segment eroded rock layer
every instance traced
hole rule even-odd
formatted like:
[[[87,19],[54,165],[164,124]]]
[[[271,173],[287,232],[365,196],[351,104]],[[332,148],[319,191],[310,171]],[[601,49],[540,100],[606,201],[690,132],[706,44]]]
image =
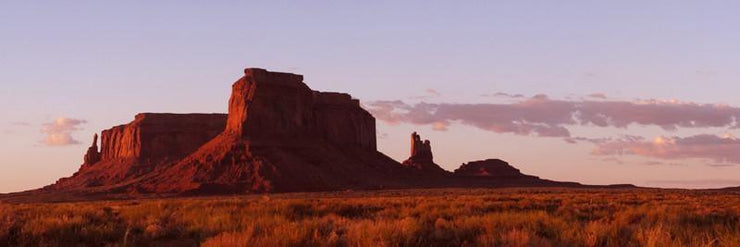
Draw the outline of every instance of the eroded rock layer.
[[[176,160],[194,151],[199,147],[216,136],[224,130],[226,114],[180,114],[158,113],[141,113],[136,115],[133,121],[127,124],[118,126],[102,131],[101,146],[101,152],[102,160],[123,160],[132,159],[140,163],[154,163],[167,160]]]

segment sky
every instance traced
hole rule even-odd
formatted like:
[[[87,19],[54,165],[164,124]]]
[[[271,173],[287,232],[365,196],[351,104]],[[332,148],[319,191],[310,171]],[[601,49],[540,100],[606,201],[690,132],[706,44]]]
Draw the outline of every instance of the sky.
[[[674,188],[710,188],[740,185],[740,133],[737,120],[740,116],[740,31],[740,1],[468,1],[461,3],[449,1],[1,1],[0,10],[0,193],[38,188],[75,173],[95,132],[131,121],[138,112],[226,112],[230,86],[247,66],[301,74],[313,90],[348,92],[377,117],[379,150],[400,161],[408,157],[408,137],[413,130],[431,141],[436,163],[451,171],[464,162],[489,158],[502,158],[526,173],[550,179],[595,184],[630,183],[643,186]]]

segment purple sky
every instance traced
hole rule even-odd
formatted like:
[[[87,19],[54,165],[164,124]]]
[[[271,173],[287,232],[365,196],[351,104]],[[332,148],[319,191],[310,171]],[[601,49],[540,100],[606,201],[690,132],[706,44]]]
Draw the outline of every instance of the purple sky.
[[[303,74],[313,90],[350,92],[378,117],[379,149],[400,161],[408,156],[408,135],[415,130],[431,141],[436,161],[450,171],[466,161],[488,158],[503,158],[527,173],[551,179],[599,184],[626,183],[649,186],[698,188],[740,185],[740,133],[736,119],[740,114],[740,33],[738,29],[740,5],[737,1],[486,1],[457,4],[450,1],[291,1],[265,1],[245,3],[230,1],[132,1],[105,4],[100,1],[51,2],[33,1],[0,1],[0,169],[0,193],[40,187],[72,174],[82,161],[83,153],[95,132],[130,121],[137,112],[226,112],[230,86],[247,66]]]

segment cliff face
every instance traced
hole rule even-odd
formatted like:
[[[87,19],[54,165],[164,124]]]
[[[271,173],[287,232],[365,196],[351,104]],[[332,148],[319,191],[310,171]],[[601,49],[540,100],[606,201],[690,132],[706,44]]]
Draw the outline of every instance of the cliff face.
[[[180,114],[142,113],[136,115],[132,122],[102,131],[101,138],[101,148],[98,152],[97,139],[97,133],[84,158],[84,163],[72,177],[59,179],[51,188],[60,189],[74,189],[112,185],[147,174],[155,169],[175,162],[194,151],[199,147],[223,131],[226,121],[226,114]]]
[[[226,129],[227,133],[250,138],[254,140],[267,139],[277,139],[287,137],[301,136],[310,132],[312,127],[313,97],[312,91],[302,82],[303,76],[286,73],[269,72],[261,69],[245,69],[245,75],[232,85],[232,94],[229,101],[229,112]]]
[[[315,124],[319,135],[335,144],[345,146],[345,145],[361,147],[370,150],[376,150],[376,133],[375,118],[368,112],[361,108],[358,100],[354,99],[348,94],[340,93],[320,92],[314,91],[314,105],[315,103],[314,115],[316,119]]]
[[[245,69],[245,75],[232,85],[232,94],[229,101],[229,115],[225,133],[231,134],[247,138],[255,142],[265,141],[273,144],[286,138],[290,139],[307,137],[320,138],[338,145],[350,145],[376,150],[375,131],[375,120],[370,113],[360,107],[358,100],[352,99],[350,94],[312,91],[303,81],[303,76],[287,73],[271,72],[261,69]]]
[[[155,113],[142,113],[136,115],[134,120],[128,124],[117,126],[102,132],[100,155],[102,160],[132,160],[139,163],[153,163],[170,160],[177,160],[192,152],[224,130],[226,114],[177,114]]]

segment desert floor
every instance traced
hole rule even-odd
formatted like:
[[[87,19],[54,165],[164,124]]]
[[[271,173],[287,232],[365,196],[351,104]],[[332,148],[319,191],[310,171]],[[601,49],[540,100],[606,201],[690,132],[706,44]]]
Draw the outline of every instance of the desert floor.
[[[607,190],[541,188],[511,189],[451,189],[272,194],[257,195],[60,203],[0,204],[0,246],[148,246],[414,246],[740,246],[740,195],[732,192],[639,189],[621,190]]]

